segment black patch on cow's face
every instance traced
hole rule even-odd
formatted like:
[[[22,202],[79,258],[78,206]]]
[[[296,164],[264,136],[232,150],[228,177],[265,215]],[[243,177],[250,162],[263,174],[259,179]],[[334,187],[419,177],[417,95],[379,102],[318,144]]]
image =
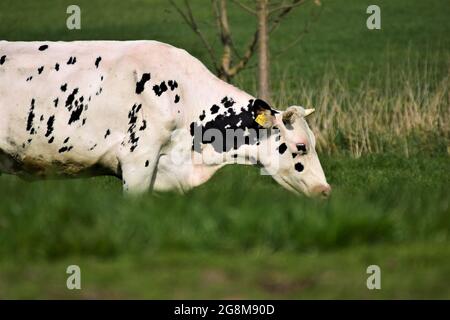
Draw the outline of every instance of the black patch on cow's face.
[[[72,65],[76,63],[76,57],[70,57],[68,61],[67,62],[68,65],[72,64]]]
[[[42,66],[38,68],[38,74],[41,74],[44,69],[44,66]]]
[[[53,100],[54,104],[55,109],[58,105],[59,98],[57,98]]]
[[[59,63],[56,63],[55,66],[55,70],[58,71],[59,71],[59,65],[60,67]]]
[[[0,65],[3,65],[6,60],[6,55],[4,55],[0,57]]]
[[[172,92],[175,88],[179,87],[178,86],[178,83],[174,80],[170,80],[169,79],[168,84]]]
[[[287,149],[287,147],[285,143],[282,143],[278,148],[278,150],[280,154],[284,154],[284,153]]]
[[[292,153],[292,158],[294,158],[298,155],[296,153]]]
[[[55,116],[53,115],[49,117],[47,123],[47,130],[45,136],[45,137],[49,137],[53,131],[54,129],[53,125],[54,125]]]
[[[161,96],[162,94],[163,93],[167,91],[168,89],[166,84],[165,81],[163,81],[159,84],[161,85],[155,85],[153,86],[153,90],[157,96]]]
[[[254,105],[254,100],[250,100],[247,106],[241,107],[239,112],[236,112],[231,106],[235,104],[234,100],[225,96],[220,102],[227,108],[227,110],[216,114],[214,118],[203,125],[199,122],[192,122],[190,126],[190,131],[193,138],[193,144],[192,148],[194,151],[201,152],[201,144],[212,144],[212,145],[216,152],[224,152],[239,148],[242,144],[256,144],[259,140],[259,138],[261,126],[255,122]],[[241,129],[235,132],[234,141],[224,141],[223,145],[219,145],[215,143],[204,139],[204,133],[211,129],[219,130],[223,138],[225,138],[227,129],[234,130]],[[204,109],[202,113],[199,117],[200,122],[205,119],[205,112]],[[246,135],[245,132],[250,129],[256,134]],[[213,105],[210,109],[211,113],[216,110],[217,105]],[[202,135],[198,137],[193,137],[197,132]]]
[[[178,103],[180,101],[180,97],[177,93],[175,96],[174,103]]]
[[[61,91],[65,92],[67,89],[67,83],[66,83],[60,87]]]
[[[304,170],[304,167],[302,163],[299,162],[294,165],[296,166],[294,166],[296,171],[301,172]]]
[[[146,160],[145,165],[145,167],[148,167],[149,165],[149,160]]]
[[[100,56],[96,58],[95,65],[97,69],[99,65],[99,64],[102,59]]]
[[[150,73],[144,73],[141,78],[136,84],[136,91],[135,89],[136,94],[139,94],[143,92],[144,90],[145,83],[150,80],[151,76]]]
[[[214,104],[214,105],[210,108],[211,114],[216,114],[219,110],[220,109],[219,106],[218,106]]]
[[[34,133],[33,124],[33,120],[35,116],[34,111],[35,105],[35,101],[34,97],[31,101],[31,103],[28,116],[27,121],[26,131],[29,131],[31,135],[32,134]]]
[[[107,130],[104,136],[104,139],[106,139],[111,133],[110,129],[107,129]]]
[[[48,47],[48,45],[41,45],[38,49],[39,51],[43,51],[47,49]]]

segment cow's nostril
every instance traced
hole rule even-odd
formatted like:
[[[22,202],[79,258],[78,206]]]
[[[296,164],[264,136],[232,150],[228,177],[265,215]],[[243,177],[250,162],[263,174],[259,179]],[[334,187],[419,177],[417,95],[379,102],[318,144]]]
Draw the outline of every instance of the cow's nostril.
[[[313,193],[318,196],[325,198],[327,198],[329,197],[331,193],[331,189],[330,185],[326,184],[327,185],[322,185],[318,186],[313,189]]]

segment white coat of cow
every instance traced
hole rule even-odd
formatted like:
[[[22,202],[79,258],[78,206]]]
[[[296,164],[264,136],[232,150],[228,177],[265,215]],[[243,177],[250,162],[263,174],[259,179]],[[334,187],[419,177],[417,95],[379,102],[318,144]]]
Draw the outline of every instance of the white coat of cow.
[[[141,193],[151,188],[158,190],[176,189],[182,192],[205,182],[220,168],[229,163],[251,164],[260,166],[285,188],[308,195],[329,195],[330,189],[315,150],[315,138],[304,118],[314,110],[291,105],[286,111],[278,111],[262,101],[217,78],[200,62],[185,51],[157,41],[86,41],[64,42],[12,42],[0,41],[0,173],[10,173],[25,177],[75,176],[86,175],[113,175],[122,179],[124,190],[133,193]]]

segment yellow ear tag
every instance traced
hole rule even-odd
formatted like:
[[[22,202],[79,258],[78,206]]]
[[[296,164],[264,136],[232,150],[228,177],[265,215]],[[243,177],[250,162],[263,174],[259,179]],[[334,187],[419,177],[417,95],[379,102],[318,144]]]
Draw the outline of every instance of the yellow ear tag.
[[[259,125],[264,126],[267,120],[266,115],[263,113],[260,114],[256,117],[255,122],[257,122]]]

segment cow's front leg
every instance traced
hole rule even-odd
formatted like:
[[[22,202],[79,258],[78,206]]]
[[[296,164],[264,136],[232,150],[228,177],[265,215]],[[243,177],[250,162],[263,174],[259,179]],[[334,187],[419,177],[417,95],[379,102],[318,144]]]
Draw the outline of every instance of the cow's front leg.
[[[159,153],[159,148],[158,151],[151,154],[148,154],[132,156],[131,155],[120,161],[121,163],[123,190],[126,195],[139,195],[148,191],[152,186],[153,177],[156,170]]]

